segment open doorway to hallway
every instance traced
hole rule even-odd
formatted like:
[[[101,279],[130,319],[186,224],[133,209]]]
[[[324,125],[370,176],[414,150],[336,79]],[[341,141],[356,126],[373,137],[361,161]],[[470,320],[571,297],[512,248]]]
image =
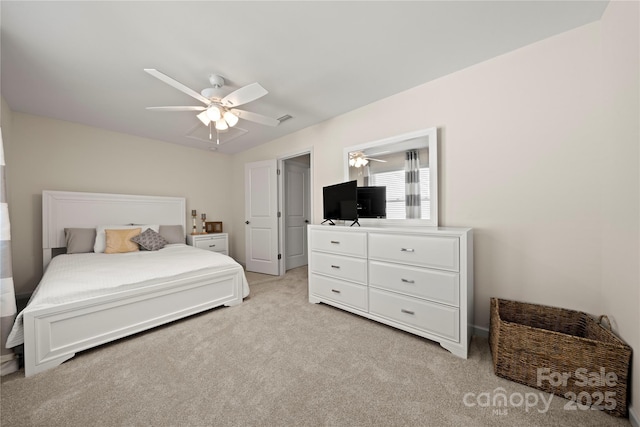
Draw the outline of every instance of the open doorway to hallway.
[[[311,170],[311,157],[310,152],[293,157],[283,159],[281,171],[282,191],[281,218],[283,265],[281,273],[308,264],[307,247],[307,226],[311,221],[311,186],[310,182]]]

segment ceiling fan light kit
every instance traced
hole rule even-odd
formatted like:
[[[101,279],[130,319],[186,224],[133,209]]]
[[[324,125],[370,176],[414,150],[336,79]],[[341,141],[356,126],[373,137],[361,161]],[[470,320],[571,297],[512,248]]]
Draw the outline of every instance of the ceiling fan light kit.
[[[222,119],[215,122],[215,128],[218,130],[225,130],[229,128],[229,126],[225,120],[223,119]]]
[[[212,121],[217,121],[221,119],[222,115],[220,111],[220,109],[215,106],[210,106],[207,110],[206,109],[208,118]]]
[[[205,104],[205,107],[197,106],[153,107],[147,107],[147,109],[158,111],[201,111],[196,117],[206,126],[210,126],[214,121],[216,130],[223,131],[235,126],[240,118],[268,126],[276,126],[280,124],[279,120],[270,117],[247,111],[234,109],[236,107],[248,103],[264,96],[269,92],[258,83],[253,83],[236,90],[222,98],[217,97],[218,90],[226,84],[224,78],[215,74],[209,74],[209,82],[213,87],[203,89],[200,94],[156,69],[143,69],[149,74]],[[210,131],[209,139],[213,139]]]
[[[211,121],[208,116],[208,112],[205,110],[197,115],[196,117],[206,126],[208,126]]]
[[[356,157],[358,158],[353,158],[349,160],[350,167],[351,166],[353,166],[357,168],[365,166],[368,164],[368,160],[361,157]]]
[[[356,151],[358,152],[353,152],[349,153],[349,165],[353,167],[359,168],[368,165],[369,161],[373,161],[386,163],[387,161],[385,160],[373,158],[366,156],[364,152],[360,151]]]
[[[238,116],[237,116],[230,111],[226,111],[223,116],[224,119],[230,127],[231,127],[235,126],[238,122],[239,120]]]

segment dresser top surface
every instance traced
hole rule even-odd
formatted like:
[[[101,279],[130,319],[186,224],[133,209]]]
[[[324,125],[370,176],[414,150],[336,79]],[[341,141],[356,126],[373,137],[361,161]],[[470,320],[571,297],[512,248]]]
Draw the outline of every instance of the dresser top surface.
[[[346,232],[382,232],[405,233],[428,234],[463,234],[471,232],[472,228],[458,227],[436,227],[414,226],[389,226],[385,225],[377,226],[355,226],[337,224],[335,225],[324,225],[309,225],[309,229]]]

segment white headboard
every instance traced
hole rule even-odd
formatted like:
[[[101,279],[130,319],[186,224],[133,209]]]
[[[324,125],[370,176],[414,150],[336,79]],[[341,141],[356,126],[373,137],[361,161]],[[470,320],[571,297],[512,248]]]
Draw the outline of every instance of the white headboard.
[[[51,258],[51,250],[55,248],[62,248],[66,247],[64,228],[94,228],[100,225],[113,224],[139,224],[182,225],[186,234],[186,209],[185,198],[175,197],[131,195],[56,191],[43,191],[42,195],[43,223],[43,265],[47,265]]]

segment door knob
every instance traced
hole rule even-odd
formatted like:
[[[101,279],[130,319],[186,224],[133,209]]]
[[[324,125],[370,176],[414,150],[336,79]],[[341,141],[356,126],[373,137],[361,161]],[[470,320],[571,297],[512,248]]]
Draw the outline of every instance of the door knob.
[[[246,222],[245,220],[245,224],[247,224],[247,225],[251,223],[247,220]]]
[[[306,220],[303,222],[308,223],[309,223],[309,220]]]

